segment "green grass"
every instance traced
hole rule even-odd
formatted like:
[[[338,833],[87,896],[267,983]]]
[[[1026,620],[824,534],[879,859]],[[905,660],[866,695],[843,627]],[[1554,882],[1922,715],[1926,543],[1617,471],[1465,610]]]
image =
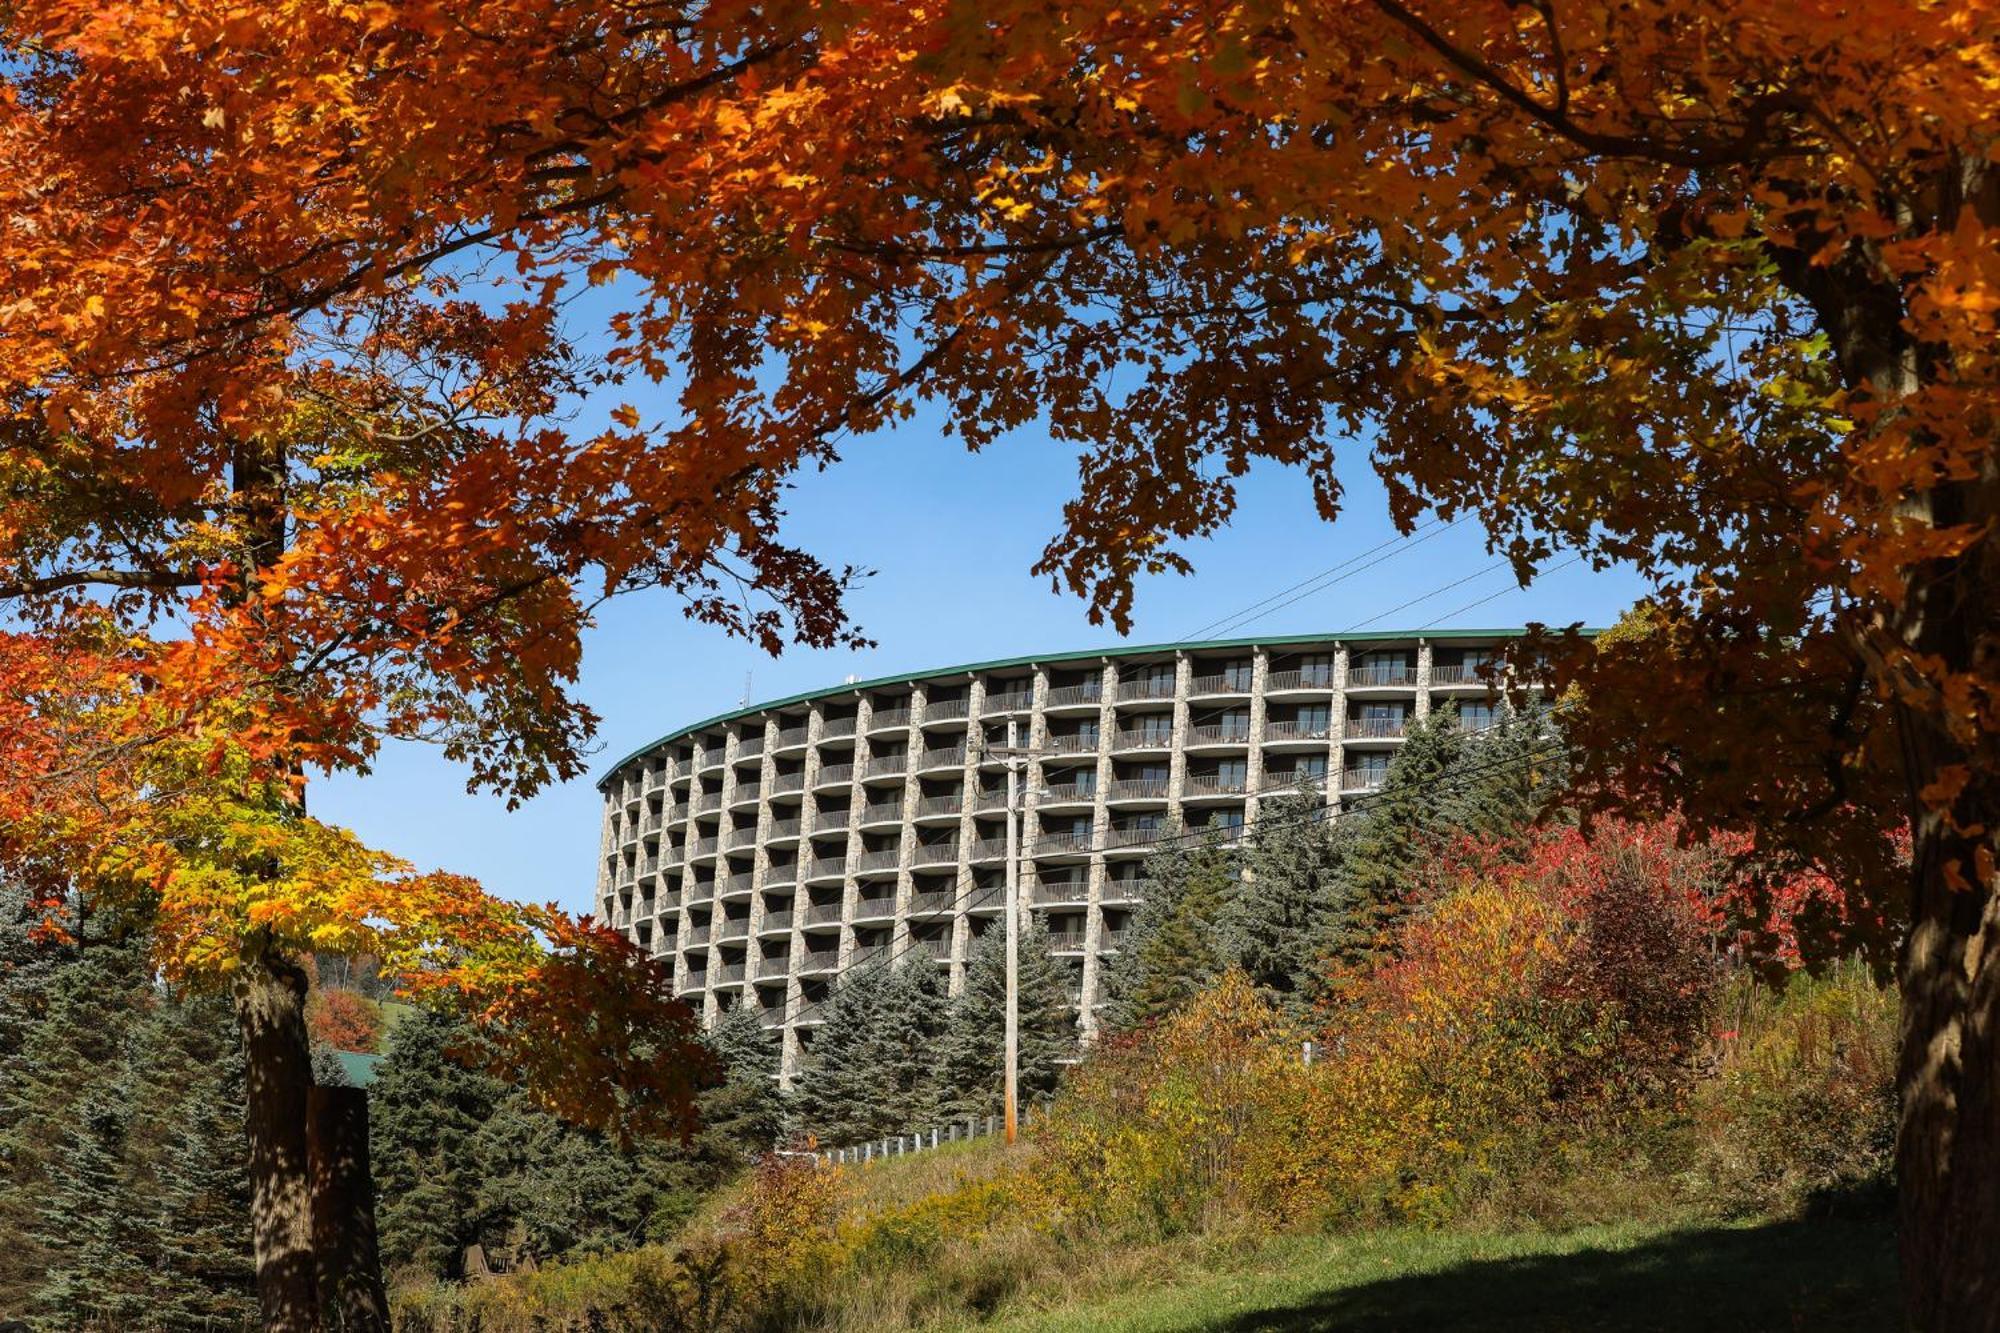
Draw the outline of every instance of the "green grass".
[[[987,1327],[1011,1331],[1128,1330],[1133,1333],[1220,1329],[1230,1333],[1293,1333],[1320,1329],[1357,1333],[1441,1329],[1519,1333],[1529,1330],[1637,1330],[1672,1333],[1718,1330],[1884,1330],[1900,1328],[1892,1222],[1869,1216],[1677,1230],[1626,1224],[1557,1234],[1388,1231],[1274,1241],[1202,1272],[1160,1272],[1136,1291],[1043,1310],[1014,1310]]]

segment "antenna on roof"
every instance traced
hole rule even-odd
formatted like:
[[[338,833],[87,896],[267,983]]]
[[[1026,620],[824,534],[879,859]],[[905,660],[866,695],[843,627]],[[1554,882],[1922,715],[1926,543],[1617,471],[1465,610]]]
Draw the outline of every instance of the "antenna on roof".
[[[752,690],[753,672],[746,671],[743,694],[739,702],[739,707],[747,707]]]

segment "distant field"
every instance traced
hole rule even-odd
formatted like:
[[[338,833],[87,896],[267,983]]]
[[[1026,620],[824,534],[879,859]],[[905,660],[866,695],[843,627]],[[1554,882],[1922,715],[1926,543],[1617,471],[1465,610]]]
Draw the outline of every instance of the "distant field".
[[[1139,1291],[1058,1309],[1016,1312],[984,1327],[1026,1333],[1030,1330],[1129,1330],[1134,1333],[1204,1330],[1257,1333],[1303,1330],[1381,1331],[1394,1330],[1641,1330],[1674,1333],[1720,1330],[1887,1330],[1899,1327],[1893,1227],[1886,1218],[1822,1220],[1680,1231],[1624,1225],[1557,1234],[1392,1231],[1278,1241],[1212,1272],[1165,1273]]]

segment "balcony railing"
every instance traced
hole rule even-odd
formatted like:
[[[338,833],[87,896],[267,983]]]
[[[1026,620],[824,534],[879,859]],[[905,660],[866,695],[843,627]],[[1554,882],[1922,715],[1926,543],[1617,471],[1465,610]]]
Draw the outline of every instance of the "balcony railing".
[[[902,818],[903,804],[900,798],[889,801],[867,803],[862,810],[861,820],[862,824],[892,822],[899,822]]]
[[[1049,936],[1051,952],[1057,954],[1080,953],[1084,951],[1086,943],[1086,936],[1084,931],[1067,931],[1063,932],[1051,932]]]
[[[1360,688],[1413,686],[1418,682],[1415,665],[1396,663],[1378,663],[1351,667],[1347,674],[1347,686]]]
[[[983,701],[982,712],[986,714],[1025,711],[1032,706],[1033,698],[1032,691],[1009,691],[1004,693],[990,694]]]
[[[913,864],[923,866],[949,864],[955,864],[958,859],[959,844],[956,839],[919,845],[914,851]]]
[[[723,941],[729,941],[747,939],[749,932],[749,922],[747,917],[725,919],[716,938]]]
[[[1117,698],[1121,701],[1152,700],[1172,699],[1176,685],[1172,676],[1164,677],[1150,677],[1120,682],[1117,688]]]
[[[1104,953],[1117,951],[1122,947],[1126,938],[1129,933],[1128,929],[1104,930],[1099,937],[1099,952]]]
[[[912,719],[912,711],[907,707],[876,710],[871,716],[868,728],[870,733],[905,728],[909,725]]]
[[[921,753],[918,760],[918,769],[929,770],[949,767],[954,768],[963,767],[966,755],[965,746],[952,747],[927,750]]]
[[[1330,739],[1332,733],[1330,720],[1282,720],[1267,723],[1264,737],[1266,741],[1304,740],[1319,741]]]
[[[970,854],[971,859],[981,860],[1005,857],[1008,844],[1003,836],[978,839],[972,846]]]
[[[962,699],[934,701],[927,702],[924,711],[924,725],[966,718],[969,712],[969,700]]]
[[[712,934],[712,929],[708,924],[689,927],[686,943],[689,948],[704,946],[710,942]]]
[[[1172,731],[1168,728],[1145,728],[1117,731],[1115,738],[1115,749],[1161,749],[1170,748],[1172,743]]]
[[[814,925],[838,924],[841,920],[842,909],[839,903],[811,904],[804,913],[804,925]]]
[[[1108,878],[1103,885],[1100,896],[1102,902],[1109,903],[1135,902],[1143,900],[1152,890],[1153,881],[1147,878]]]
[[[639,825],[640,834],[655,833],[660,829],[662,820],[662,813],[648,806],[642,815]]]
[[[1190,744],[1243,744],[1248,742],[1251,734],[1250,724],[1247,720],[1198,725],[1190,729]]]
[[[1386,769],[1370,768],[1349,768],[1344,771],[1342,777],[1342,790],[1349,792],[1371,791],[1380,788],[1386,779]]]
[[[846,869],[844,857],[814,857],[808,864],[808,878],[837,877],[844,876]]]
[[[812,836],[816,838],[823,835],[844,833],[850,828],[850,812],[844,809],[819,812],[816,818]]]
[[[801,833],[801,820],[796,817],[772,820],[766,839],[771,841],[795,838]]]
[[[855,734],[857,723],[856,717],[832,717],[824,719],[820,734],[822,739],[847,737]]]
[[[761,783],[757,782],[743,782],[737,784],[730,795],[729,802],[732,806],[737,806],[757,803],[762,797]]]
[[[812,951],[802,955],[793,969],[795,974],[833,970],[838,967],[839,953],[837,949]]]
[[[690,857],[701,857],[714,855],[718,851],[719,839],[715,836],[709,836],[693,840],[689,845],[688,851]]]
[[[1198,677],[1192,680],[1190,691],[1193,695],[1243,694],[1251,691],[1251,674],[1247,669],[1240,672],[1226,672]]]
[[[713,881],[690,883],[686,890],[685,901],[688,906],[698,906],[714,901],[715,887]]]
[[[1311,690],[1331,689],[1335,681],[1335,673],[1330,667],[1278,671],[1270,673],[1267,679],[1267,691]]]
[[[739,983],[745,980],[747,975],[747,969],[746,964],[741,963],[723,964],[719,971],[718,984],[726,984]]]
[[[887,848],[862,852],[854,863],[854,870],[864,872],[894,869],[901,865],[901,848]]]
[[[1263,775],[1260,785],[1260,791],[1266,792],[1295,789],[1301,785],[1316,788],[1325,782],[1326,774],[1322,771],[1295,768],[1283,771],[1270,770]]]
[[[917,810],[918,816],[951,815],[962,813],[964,806],[964,796],[958,793],[921,797]]]
[[[764,750],[765,741],[763,734],[750,735],[740,738],[736,752],[738,760],[760,756]]]
[[[702,990],[707,985],[707,971],[703,970],[690,970],[684,973],[677,986],[678,992],[685,993]]]
[[[749,893],[753,885],[753,874],[749,872],[738,872],[718,880],[719,890],[724,894]]]
[[[1111,800],[1164,800],[1168,793],[1168,783],[1166,779],[1121,779],[1110,782],[1108,795]]]
[[[981,789],[976,796],[976,809],[982,812],[1006,809],[1007,797],[1004,787],[1003,788]]]
[[[772,794],[777,795],[796,793],[804,790],[805,776],[802,770],[794,772],[774,774],[770,786]]]
[[[909,905],[909,912],[912,916],[948,912],[955,906],[957,896],[955,890],[946,890],[912,894]]]
[[[1497,663],[1434,664],[1429,681],[1434,685],[1481,685],[1491,683],[1487,675],[1497,671]]]
[[[1159,826],[1139,826],[1123,827],[1113,826],[1108,832],[1105,846],[1110,847],[1132,847],[1149,846],[1166,836],[1166,829]]]
[[[1047,741],[1049,752],[1056,754],[1075,754],[1094,753],[1098,750],[1100,737],[1097,731],[1090,731],[1080,733],[1051,735]]]
[[[770,933],[789,932],[793,924],[794,914],[791,909],[775,911],[766,911],[760,924],[760,933]]]
[[[727,846],[731,851],[752,845],[757,841],[757,831],[754,825],[733,830],[728,834]]]
[[[1090,680],[1083,683],[1053,688],[1048,693],[1046,706],[1052,708],[1101,703],[1103,693],[1102,680]]]
[[[1184,797],[1241,795],[1247,791],[1247,780],[1242,777],[1224,778],[1218,775],[1200,774],[1190,774],[1184,779],[1183,790]]]
[[[952,956],[953,941],[949,936],[934,938],[915,938],[910,941],[909,947],[913,956],[926,957],[936,960],[949,961]]]
[[[1073,803],[1090,803],[1094,801],[1096,788],[1094,782],[1082,783],[1074,782],[1047,787],[1040,795],[1038,799],[1041,805]]]
[[[785,728],[779,731],[775,738],[775,749],[782,750],[796,748],[805,744],[809,735],[809,727],[804,725]]]
[[[1088,902],[1089,890],[1087,882],[1079,880],[1067,881],[1044,881],[1036,885],[1032,894],[1032,902],[1038,906],[1056,906],[1081,904]]]
[[[895,899],[893,895],[859,897],[855,903],[854,921],[890,919],[895,916]]]
[[[1074,830],[1043,833],[1033,841],[1033,852],[1038,855],[1057,854],[1089,850],[1093,835],[1089,828]]]
[[[710,793],[701,793],[692,802],[693,811],[696,815],[713,813],[719,811],[722,805],[722,795],[719,791]]]
[[[851,762],[829,765],[825,765],[820,768],[814,783],[815,787],[826,787],[851,783],[856,768]]]
[[[855,947],[850,956],[849,962],[850,968],[858,968],[869,963],[886,959],[888,952],[888,945],[868,945]]]
[[[1345,735],[1350,739],[1373,739],[1398,738],[1405,735],[1407,719],[1403,717],[1366,717],[1348,719]]]
[[[900,775],[907,771],[908,755],[894,754],[881,756],[868,760],[862,768],[862,774],[864,778],[883,776]]]

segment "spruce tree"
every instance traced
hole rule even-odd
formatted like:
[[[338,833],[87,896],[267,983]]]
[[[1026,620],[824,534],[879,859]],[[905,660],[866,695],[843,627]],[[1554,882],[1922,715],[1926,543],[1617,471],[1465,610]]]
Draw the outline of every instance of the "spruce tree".
[[[901,969],[879,964],[858,968],[843,978],[826,1003],[824,1019],[799,1077],[793,1104],[799,1130],[827,1146],[839,1146],[909,1131],[935,1121],[934,1054],[943,1019],[938,969],[923,958]]]
[[[1107,1021],[1112,1028],[1127,1029],[1149,1024],[1175,1011],[1206,988],[1232,964],[1233,957],[1223,934],[1223,918],[1239,886],[1239,859],[1212,834],[1191,849],[1176,844],[1155,853],[1145,864],[1151,887],[1136,916],[1129,935],[1107,976]]]
[[[168,1054],[157,1072],[166,1079],[164,1151],[158,1164],[153,1226],[161,1242],[160,1262],[166,1278],[154,1317],[162,1327],[189,1329],[246,1326],[256,1316],[255,1275],[249,1236],[251,1203],[244,1124],[244,1065],[238,1029],[226,998],[192,995],[162,1010],[160,1021],[172,1038],[160,1048]]]
[[[739,1007],[724,1013],[705,1039],[720,1063],[719,1081],[697,1097],[702,1127],[697,1144],[707,1154],[719,1160],[747,1161],[750,1156],[773,1147],[782,1132],[786,1107],[777,1083],[781,1057],[779,1043],[749,1008]]]
[[[505,1089],[497,1080],[468,1068],[448,1053],[471,1038],[468,1027],[444,1014],[420,1009],[396,1025],[370,1091],[370,1155],[379,1197],[377,1220],[384,1266],[413,1265],[439,1276],[458,1276],[465,1247],[480,1239],[476,1203],[480,1168],[473,1155],[473,1139],[500,1105]]]
[[[1004,1075],[1006,971],[1004,930],[996,924],[977,939],[967,959],[963,988],[949,1006],[939,1045],[936,1106],[941,1119],[981,1118],[1002,1112],[1004,1097]],[[1052,954],[1045,918],[1036,913],[1024,926],[1018,945],[1019,1095],[1025,1103],[1052,1095],[1065,1062],[1076,1055],[1077,1029],[1069,998],[1068,971]]]
[[[159,1239],[146,1225],[146,1210],[135,1189],[128,1157],[132,1133],[134,1089],[116,1065],[90,1081],[70,1104],[71,1119],[54,1141],[61,1167],[46,1173],[29,1237],[47,1259],[41,1281],[31,1296],[31,1309],[60,1327],[136,1326],[148,1319],[158,1294],[154,1260]]]
[[[1223,914],[1223,932],[1229,954],[1266,1001],[1293,1015],[1302,1012],[1319,993],[1329,917],[1341,891],[1346,840],[1329,814],[1320,791],[1303,785],[1297,790],[1263,801],[1245,853],[1243,882]]]

